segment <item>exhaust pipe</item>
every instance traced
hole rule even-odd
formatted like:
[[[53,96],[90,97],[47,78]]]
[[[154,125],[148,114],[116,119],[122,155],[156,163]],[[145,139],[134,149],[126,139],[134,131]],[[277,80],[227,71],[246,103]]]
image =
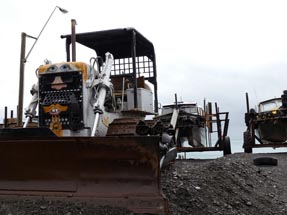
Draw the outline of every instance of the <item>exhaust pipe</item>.
[[[76,40],[75,25],[77,24],[75,19],[72,19],[71,22],[71,34],[72,50],[72,62],[75,62],[76,60]]]

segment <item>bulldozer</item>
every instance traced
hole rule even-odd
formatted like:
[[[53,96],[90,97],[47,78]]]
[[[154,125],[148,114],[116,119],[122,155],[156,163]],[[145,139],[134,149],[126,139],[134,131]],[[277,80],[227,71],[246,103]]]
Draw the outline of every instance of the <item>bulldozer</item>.
[[[69,201],[89,201],[99,205],[107,205],[125,207],[137,213],[168,214],[168,203],[161,189],[160,180],[160,171],[177,157],[173,131],[171,127],[162,126],[160,121],[154,120],[146,120],[146,116],[155,116],[158,112],[157,75],[155,53],[153,44],[134,28],[123,28],[83,33],[73,33],[60,36],[66,43],[66,61],[59,63],[50,63],[39,66],[37,70],[37,83],[31,88],[32,99],[24,112],[26,117],[23,126],[13,128],[5,127],[0,129],[0,196],[49,199],[58,198]],[[76,61],[76,43],[95,51],[95,55],[90,57],[89,63]]]

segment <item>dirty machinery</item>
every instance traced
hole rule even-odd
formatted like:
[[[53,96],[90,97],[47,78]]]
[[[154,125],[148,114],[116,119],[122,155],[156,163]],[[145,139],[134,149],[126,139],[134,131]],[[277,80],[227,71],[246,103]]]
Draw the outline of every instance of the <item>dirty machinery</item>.
[[[273,147],[271,148],[287,147],[287,91],[285,90],[281,96],[281,97],[269,99],[261,102],[257,105],[256,109],[249,107],[249,97],[247,92],[246,95],[246,101],[247,111],[245,114],[245,123],[247,128],[243,135],[243,144],[244,152],[248,153],[252,153],[253,149],[254,148]]]
[[[231,145],[229,136],[227,136],[229,123],[229,112],[220,112],[216,102],[215,105],[215,113],[213,113],[212,108],[212,103],[210,102],[206,103],[204,100],[204,108],[200,107],[197,103],[193,102],[181,102],[177,101],[177,96],[175,93],[175,103],[162,106],[162,111],[161,115],[154,117],[160,119],[163,124],[167,126],[172,125],[175,130],[175,137],[177,148],[177,152],[181,152],[186,153],[186,152],[207,151],[223,151],[223,155],[231,154]],[[216,133],[216,137],[217,139],[215,143],[212,143],[212,133]]]
[[[0,130],[0,195],[17,196],[25,196],[47,198],[60,198],[91,201],[97,204],[125,207],[133,211],[155,214],[168,214],[167,202],[161,190],[160,181],[160,169],[176,158],[176,152],[172,130],[165,128],[155,121],[147,127],[142,126],[147,115],[155,115],[158,111],[157,85],[156,74],[156,64],[153,44],[135,29],[131,28],[125,28],[85,33],[60,36],[66,41],[67,62],[39,66],[37,72],[38,83],[33,86],[31,92],[33,96],[31,102],[25,112],[26,120],[22,128],[4,128]],[[95,57],[91,58],[89,64],[76,61],[76,44],[80,44],[95,51]],[[150,131],[143,132],[144,128]]]

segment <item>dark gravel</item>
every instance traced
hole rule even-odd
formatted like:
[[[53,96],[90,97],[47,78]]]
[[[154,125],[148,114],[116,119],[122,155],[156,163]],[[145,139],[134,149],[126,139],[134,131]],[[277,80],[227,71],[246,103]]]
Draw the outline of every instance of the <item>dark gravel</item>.
[[[1,199],[0,202],[1,203],[0,208],[0,215],[135,215],[132,212],[124,208],[111,207],[107,206],[96,206],[92,204],[75,202],[55,201],[47,200],[31,199],[27,200],[5,199]]]
[[[178,215],[193,214],[204,215],[212,214],[215,215],[230,215],[234,214],[239,215],[276,215],[287,214],[287,154],[283,153],[273,154],[248,154],[240,153],[212,160],[185,160],[177,161],[162,173],[162,183],[163,191],[169,200],[171,215]],[[253,158],[265,156],[276,158],[278,161],[278,166],[255,166],[253,163]]]

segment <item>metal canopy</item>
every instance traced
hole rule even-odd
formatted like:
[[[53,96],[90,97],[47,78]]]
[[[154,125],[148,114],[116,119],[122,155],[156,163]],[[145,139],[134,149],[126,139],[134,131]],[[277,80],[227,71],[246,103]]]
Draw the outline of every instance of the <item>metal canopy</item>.
[[[141,64],[135,59],[138,57],[146,57],[152,62],[151,66],[148,62],[149,67],[153,67],[144,78],[154,85],[154,95],[155,99],[154,103],[155,107],[155,112],[158,113],[158,104],[156,72],[156,64],[155,53],[153,44],[134,28],[123,28],[83,33],[75,34],[73,26],[72,27],[72,34],[66,35],[62,35],[61,38],[66,39],[66,47],[67,61],[70,62],[70,45],[72,45],[72,52],[74,53],[73,45],[76,42],[91,49],[95,50],[96,54],[104,59],[105,59],[105,55],[108,51],[113,55],[115,59],[127,59],[131,58],[133,74],[134,86],[134,108],[137,108],[137,81],[135,81],[137,78],[137,67]],[[73,60],[77,60],[75,56],[72,56]]]
[[[155,57],[153,44],[134,28],[123,28],[119,29],[116,29],[83,33],[76,34],[76,42],[77,42],[96,51],[98,56],[104,57],[106,52],[111,52],[115,58],[127,58],[132,57],[132,53],[131,48],[134,43],[136,50],[136,56],[148,56],[153,62]],[[72,35],[62,35],[61,38],[66,38],[66,44],[68,48],[72,41]]]

